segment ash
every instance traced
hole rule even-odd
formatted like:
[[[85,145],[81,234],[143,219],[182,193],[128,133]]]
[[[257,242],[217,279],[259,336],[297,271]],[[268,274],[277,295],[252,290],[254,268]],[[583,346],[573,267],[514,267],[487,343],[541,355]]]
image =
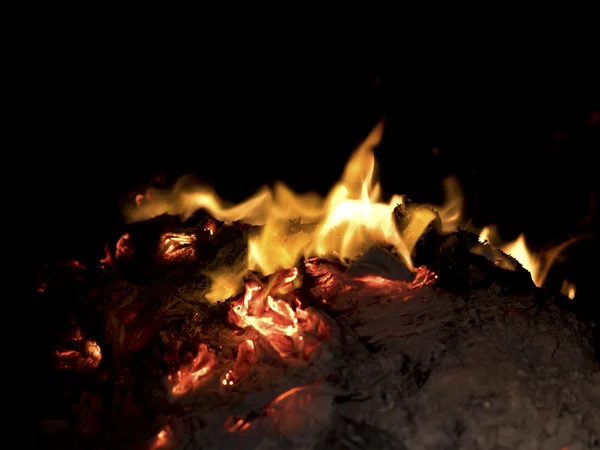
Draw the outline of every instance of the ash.
[[[306,358],[281,357],[266,337],[253,328],[235,329],[226,321],[231,301],[211,305],[201,299],[208,288],[206,281],[190,280],[149,285],[108,277],[95,280],[83,303],[89,306],[86,314],[80,311],[78,324],[84,331],[80,339],[94,339],[102,349],[103,359],[95,372],[79,374],[78,388],[71,388],[69,402],[78,403],[74,416],[41,421],[48,448],[241,449],[592,449],[600,449],[600,367],[594,353],[591,325],[564,308],[565,298],[541,292],[522,271],[504,272],[481,256],[455,250],[473,241],[471,237],[457,232],[436,246],[446,252],[452,242],[452,255],[435,252],[425,268],[410,272],[384,248],[370,251],[349,265],[326,258],[303,262],[303,282],[297,293],[306,307],[317,314],[330,332]],[[200,344],[210,351],[213,370],[182,396],[169,395],[168,375],[189,364]],[[230,379],[243,343],[255,353],[246,359],[246,369]],[[94,335],[94,323],[105,321]],[[61,286],[74,287],[62,277]],[[89,311],[101,312],[102,319],[92,315]]]
[[[222,432],[223,414],[215,414],[192,438],[187,430],[200,414],[194,413],[178,420],[180,448],[220,448],[367,449],[502,449],[585,449],[600,448],[600,372],[586,335],[588,331],[571,315],[552,305],[535,316],[525,311],[535,302],[532,296],[502,297],[486,291],[472,291],[468,296],[445,293],[428,287],[411,292],[415,297],[404,302],[380,298],[359,298],[362,305],[337,316],[338,338],[302,369],[286,371],[272,387],[258,393],[254,385],[234,411],[260,411],[276,394],[296,385],[314,385],[308,388],[310,400],[305,403],[292,400],[280,410],[256,418],[245,432]],[[257,375],[260,380],[269,376]]]

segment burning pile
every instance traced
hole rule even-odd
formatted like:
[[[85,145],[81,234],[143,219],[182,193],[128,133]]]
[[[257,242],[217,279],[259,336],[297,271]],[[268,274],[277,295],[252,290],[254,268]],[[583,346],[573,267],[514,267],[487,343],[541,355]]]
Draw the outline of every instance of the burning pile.
[[[97,398],[98,407],[77,420],[74,433],[96,447],[130,444],[133,435],[139,448],[177,448],[192,444],[209,447],[276,445],[287,447],[325,447],[340,440],[359,447],[436,448],[454,442],[486,448],[499,444],[513,448],[538,431],[515,405],[523,379],[513,386],[514,392],[497,393],[491,374],[503,382],[533,364],[539,369],[566,370],[553,356],[566,354],[582,380],[576,397],[595,400],[600,380],[583,374],[597,366],[591,355],[588,326],[568,316],[560,329],[551,324],[561,316],[554,305],[562,299],[537,290],[556,256],[569,242],[536,260],[529,255],[522,238],[500,250],[489,245],[490,227],[479,235],[458,228],[462,201],[455,181],[446,181],[447,203],[440,207],[414,204],[400,195],[381,203],[379,185],[373,178],[375,164],[373,150],[381,138],[382,126],[378,125],[350,160],[341,180],[326,197],[295,194],[283,184],[261,191],[240,205],[228,205],[207,188],[195,186],[185,177],[170,190],[153,189],[137,195],[124,212],[131,225],[112,249],[108,245],[98,270],[85,272],[96,279],[76,294],[104,327],[90,326],[91,337],[71,339],[71,349],[55,350],[57,367],[77,373],[78,383],[68,398]],[[455,411],[472,401],[487,405],[495,395],[511,406],[501,412],[521,421],[510,437],[500,437],[496,428],[505,423],[479,420],[482,412]],[[581,421],[556,442],[561,445],[599,438],[592,432],[598,420]],[[65,296],[64,283],[52,286],[53,279],[44,279],[43,295]],[[516,344],[537,339],[534,330],[520,321],[545,330],[535,351]],[[534,323],[535,312],[546,308],[551,312]],[[450,384],[457,386],[453,395],[439,393]],[[557,374],[535,373],[545,383]],[[440,410],[433,415],[430,396],[438,403]],[[478,338],[493,329],[497,334],[483,340]],[[511,366],[506,374],[498,368]]]

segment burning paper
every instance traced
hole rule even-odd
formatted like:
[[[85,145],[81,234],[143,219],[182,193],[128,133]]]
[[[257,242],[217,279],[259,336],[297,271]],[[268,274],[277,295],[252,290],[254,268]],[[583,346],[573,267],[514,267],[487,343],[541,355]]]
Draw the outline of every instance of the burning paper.
[[[179,369],[174,375],[171,375],[167,378],[171,385],[170,391],[175,397],[179,397],[196,388],[212,374],[212,370],[217,364],[217,360],[215,355],[209,351],[207,345],[202,343],[199,346],[197,355],[190,364]]]

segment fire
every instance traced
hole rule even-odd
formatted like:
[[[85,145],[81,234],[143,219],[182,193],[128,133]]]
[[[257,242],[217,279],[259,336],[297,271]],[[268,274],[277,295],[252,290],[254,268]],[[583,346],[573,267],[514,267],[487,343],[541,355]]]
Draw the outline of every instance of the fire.
[[[190,186],[190,178],[181,178],[171,191],[153,189],[149,190],[152,200],[140,206],[129,207],[124,212],[129,222],[145,220],[164,213],[178,214],[186,218],[199,209],[203,209],[216,219],[227,223],[240,220],[250,224],[263,225],[260,234],[249,238],[248,247],[247,267],[229,275],[231,279],[226,284],[238,286],[245,271],[254,269],[268,275],[281,268],[292,268],[299,259],[333,253],[342,258],[352,258],[363,252],[375,243],[384,243],[394,247],[409,269],[413,268],[410,254],[416,241],[436,215],[431,211],[422,208],[411,215],[411,222],[407,227],[411,236],[408,240],[398,232],[393,219],[393,208],[404,201],[401,195],[395,195],[387,202],[382,202],[380,185],[374,180],[375,162],[373,150],[380,142],[383,131],[383,124],[379,123],[349,159],[341,179],[324,199],[316,194],[297,194],[282,183],[277,183],[273,189],[263,188],[258,193],[241,204],[230,206],[206,187]],[[445,228],[453,228],[459,220],[462,206],[462,197],[457,185],[452,179],[445,183],[449,199],[444,207],[438,208]],[[298,219],[306,226],[299,232],[290,232],[290,221]],[[211,299],[220,298],[212,291],[207,297]],[[219,281],[224,281],[221,273]]]
[[[182,259],[193,258],[195,252],[193,245],[197,239],[194,235],[190,235],[179,233],[164,233],[160,239],[160,243],[161,255],[165,261],[172,261]]]
[[[73,335],[73,339],[70,344],[70,348],[55,351],[54,355],[56,358],[56,366],[58,369],[79,371],[83,369],[93,369],[98,366],[102,358],[102,353],[98,344],[94,341],[90,339],[85,340],[81,337],[80,330],[76,330]]]
[[[327,421],[330,413],[330,397],[315,390],[320,382],[316,382],[308,385],[302,385],[291,388],[275,397],[257,412],[244,416],[229,416],[225,422],[224,429],[232,433],[243,433],[249,429],[255,421],[264,418],[268,418],[278,431],[283,434],[287,431],[300,430],[304,421],[311,427]]]
[[[172,430],[170,426],[166,425],[156,436],[155,440],[150,448],[152,450],[157,450],[165,447],[170,443],[170,439],[172,435]]]
[[[239,344],[237,356],[233,368],[228,371],[223,378],[222,383],[225,386],[230,386],[236,383],[248,373],[254,361],[255,355],[255,351],[254,342],[251,340],[247,340]]]
[[[116,259],[124,258],[130,256],[132,252],[130,237],[129,233],[125,233],[125,234],[121,236],[116,245],[115,256]]]
[[[233,300],[230,308],[229,321],[240,328],[252,327],[268,340],[271,346],[284,358],[298,358],[307,359],[318,343],[328,337],[328,328],[318,313],[310,309],[302,309],[300,299],[295,295],[293,282],[297,280],[299,270],[295,268],[278,271],[265,282],[257,279],[247,281],[245,287],[245,293],[239,298]]]
[[[560,292],[571,300],[575,298],[576,291],[576,287],[574,284],[567,280],[563,280],[563,281]]]
[[[495,243],[494,247],[498,248],[503,252],[511,256],[519,262],[524,268],[530,272],[534,284],[539,287],[542,286],[552,266],[556,259],[567,247],[575,242],[579,238],[572,238],[544,252],[536,253],[530,250],[526,244],[525,235],[522,233],[513,241],[509,243],[503,243],[499,241],[495,227],[490,226],[482,229],[479,235],[479,240],[482,242],[488,241],[491,245]],[[515,269],[509,265],[505,268]]]
[[[207,379],[212,373],[212,369],[216,366],[217,362],[216,356],[209,351],[206,344],[200,344],[197,355],[189,365],[181,368],[173,375],[169,375],[168,379],[171,384],[171,392],[174,396],[179,397],[196,388],[202,381]]]

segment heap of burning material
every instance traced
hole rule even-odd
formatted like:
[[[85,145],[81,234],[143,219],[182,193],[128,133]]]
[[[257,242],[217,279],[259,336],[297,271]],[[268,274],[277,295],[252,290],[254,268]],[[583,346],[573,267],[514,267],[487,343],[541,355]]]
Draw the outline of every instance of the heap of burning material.
[[[456,197],[440,208],[417,205],[397,195],[388,203],[379,202],[379,187],[373,180],[372,148],[382,131],[378,127],[349,163],[342,181],[326,199],[296,196],[283,186],[262,191],[242,205],[229,206],[205,189],[146,193],[127,214],[133,222],[114,247],[109,245],[98,267],[85,268],[73,263],[40,271],[36,292],[58,337],[41,346],[55,370],[56,388],[71,411],[59,422],[42,421],[47,442],[62,448],[218,448],[557,448],[570,445],[587,449],[600,444],[600,371],[593,350],[590,326],[568,311],[569,299],[537,288],[529,271],[514,258],[490,246],[478,235],[457,228]]]

